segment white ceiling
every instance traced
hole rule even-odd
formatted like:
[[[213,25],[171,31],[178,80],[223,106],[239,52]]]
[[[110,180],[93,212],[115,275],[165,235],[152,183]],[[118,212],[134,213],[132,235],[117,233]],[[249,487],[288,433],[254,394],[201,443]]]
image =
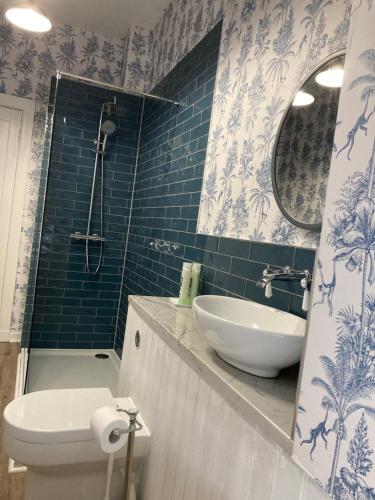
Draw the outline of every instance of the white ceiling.
[[[138,24],[152,27],[153,24],[159,16],[164,8],[170,3],[170,0],[35,0],[35,4],[45,11],[54,25],[58,25],[69,24],[77,28],[81,28],[117,38],[124,36],[130,25]],[[9,5],[17,3],[11,0],[0,0],[0,7],[7,8]]]

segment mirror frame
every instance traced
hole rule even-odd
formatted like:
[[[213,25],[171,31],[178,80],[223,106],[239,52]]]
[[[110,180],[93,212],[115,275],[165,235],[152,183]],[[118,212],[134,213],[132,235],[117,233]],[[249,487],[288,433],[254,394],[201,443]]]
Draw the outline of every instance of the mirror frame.
[[[280,137],[286,118],[294,100],[296,93],[304,87],[304,86],[313,75],[318,72],[321,67],[337,58],[341,56],[346,56],[346,48],[330,55],[324,59],[312,70],[306,76],[299,87],[295,89],[291,98],[282,117],[276,136],[272,155],[271,166],[272,187],[275,200],[279,209],[283,215],[290,223],[299,228],[312,231],[320,231],[322,226],[323,218],[323,213],[322,216],[322,222],[314,224],[305,223],[296,219],[287,212],[280,198],[277,187],[276,170],[276,153]],[[336,120],[335,131],[336,129],[337,122]]]

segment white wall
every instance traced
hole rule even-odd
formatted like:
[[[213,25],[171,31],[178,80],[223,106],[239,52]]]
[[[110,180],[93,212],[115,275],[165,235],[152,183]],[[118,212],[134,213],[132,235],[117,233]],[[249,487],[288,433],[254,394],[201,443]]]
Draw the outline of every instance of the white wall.
[[[141,481],[140,500],[319,500],[327,497],[291,460],[278,445],[272,442],[254,424],[247,421],[216,392],[151,329],[130,306],[125,339],[125,351],[121,368],[120,383],[120,395],[131,396],[139,409],[151,433],[151,445],[148,460]],[[134,336],[138,329],[141,335],[141,345],[139,349],[135,349]]]

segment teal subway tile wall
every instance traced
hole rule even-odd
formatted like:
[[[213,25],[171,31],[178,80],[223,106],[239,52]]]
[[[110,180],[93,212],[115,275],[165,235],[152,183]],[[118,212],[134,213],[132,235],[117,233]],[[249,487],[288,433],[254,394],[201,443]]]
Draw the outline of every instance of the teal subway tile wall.
[[[119,295],[134,175],[142,105],[141,98],[62,79],[58,86],[54,130],[52,140],[44,213],[42,192],[39,199],[38,220],[42,221],[41,243],[31,326],[31,347],[48,348],[92,348],[101,349],[113,347]],[[115,96],[117,100],[117,132],[108,139],[108,150],[104,157],[104,234],[106,239],[101,270],[96,276],[89,276],[86,271],[85,242],[72,240],[69,235],[77,231],[82,233],[86,231],[96,147],[94,141],[97,135],[101,107],[104,102],[112,102]],[[100,231],[100,206],[97,194],[94,204],[92,233]],[[94,268],[99,257],[99,244],[90,242],[90,261]]]

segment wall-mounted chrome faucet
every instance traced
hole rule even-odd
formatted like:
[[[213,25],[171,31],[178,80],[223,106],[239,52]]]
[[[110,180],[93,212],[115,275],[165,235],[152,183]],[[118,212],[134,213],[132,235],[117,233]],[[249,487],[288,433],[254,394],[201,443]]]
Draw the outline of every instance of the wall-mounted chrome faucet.
[[[263,270],[263,275],[255,285],[259,288],[265,289],[265,294],[266,298],[272,298],[272,281],[275,280],[291,281],[300,280],[301,286],[304,290],[302,310],[307,311],[309,302],[309,294],[312,278],[311,272],[307,270],[301,271],[295,270],[288,266],[283,268],[273,269],[268,265],[266,269]]]

